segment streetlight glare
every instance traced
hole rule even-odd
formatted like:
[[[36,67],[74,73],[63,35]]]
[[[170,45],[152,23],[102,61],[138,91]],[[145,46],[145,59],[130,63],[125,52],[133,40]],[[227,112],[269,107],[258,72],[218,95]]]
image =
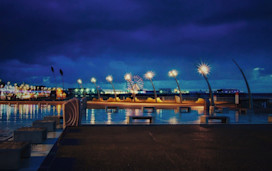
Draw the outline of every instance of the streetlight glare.
[[[150,71],[146,73],[145,76],[146,79],[152,79],[153,78],[155,74],[152,72]]]
[[[177,70],[172,70],[168,72],[168,75],[171,77],[176,77],[178,74]]]
[[[91,80],[92,83],[96,83],[96,78],[92,77]]]
[[[106,79],[108,82],[112,82],[113,80],[112,76],[110,75],[109,74],[106,78]]]
[[[210,68],[207,64],[200,64],[198,67],[198,72],[203,75],[205,75],[209,74]]]
[[[131,76],[132,78],[131,74],[127,73],[127,75],[126,73],[124,77],[126,81],[131,81]]]
[[[82,80],[80,79],[77,80],[78,84],[82,84]]]

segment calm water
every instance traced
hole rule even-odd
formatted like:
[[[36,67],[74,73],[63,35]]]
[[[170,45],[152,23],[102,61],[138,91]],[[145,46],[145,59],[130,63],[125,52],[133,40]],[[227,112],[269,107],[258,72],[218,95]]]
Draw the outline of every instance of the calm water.
[[[158,124],[200,124],[200,116],[203,115],[203,110],[200,106],[200,108],[195,108],[189,113],[180,113],[176,110],[170,109],[172,110],[160,109],[156,110],[156,112],[152,113],[143,113],[141,109],[121,109],[116,113],[106,112],[105,109],[87,109],[86,114],[82,118],[82,123],[85,124],[128,124],[129,116],[153,116],[154,120],[153,123]],[[240,114],[236,111],[229,111],[228,113],[220,114],[215,115],[222,116],[228,116],[230,119],[230,123],[237,124],[264,124],[268,123],[267,114],[247,115]],[[149,122],[142,120],[136,120],[132,123],[145,122]]]
[[[153,113],[143,113],[141,109],[121,109],[116,113],[106,112],[105,109],[86,109],[86,115],[82,115],[82,124],[128,124],[128,120],[129,116],[153,116],[154,118],[153,123],[158,124],[200,124],[200,116],[203,115],[203,109],[195,107],[190,113],[180,113],[176,110],[172,110],[160,109]],[[61,105],[36,105],[32,104],[12,105],[8,105],[0,104],[0,130],[10,130],[12,131],[18,128],[25,126],[31,126],[33,121],[41,119],[45,116],[59,115],[60,117],[62,114],[62,109]],[[230,123],[236,124],[240,124],[253,123],[251,124],[259,123],[264,124],[268,123],[267,114],[247,115],[242,115],[235,111],[229,111],[229,113],[221,114],[215,114],[221,116],[226,116],[230,117]],[[137,120],[133,122],[140,123],[148,123],[144,120]]]
[[[43,105],[27,104],[11,105],[1,104],[0,107],[0,129],[3,130],[7,129],[10,130],[14,130],[21,127],[26,126],[31,126],[33,121],[41,119],[45,116],[56,115],[62,115],[62,109],[61,105],[55,105],[57,106],[51,105]]]

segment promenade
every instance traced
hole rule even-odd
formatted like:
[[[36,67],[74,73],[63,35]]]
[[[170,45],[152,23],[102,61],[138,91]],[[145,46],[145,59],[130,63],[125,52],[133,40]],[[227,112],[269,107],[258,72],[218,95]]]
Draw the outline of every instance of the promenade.
[[[42,164],[39,170],[139,170],[236,170],[272,170],[272,146],[272,125],[241,125],[215,124],[213,125],[153,125],[147,126],[141,125],[114,126],[110,125],[70,127],[66,128],[58,142]]]
[[[121,108],[134,108],[151,107],[149,106],[155,107],[159,109],[175,109],[182,106],[191,107],[203,107],[204,105],[204,103],[196,103],[193,101],[183,101],[183,103],[167,102],[157,103],[153,103],[135,102],[137,103],[131,102],[99,102],[89,101],[87,102],[87,106],[88,108],[97,109],[103,109],[107,106],[113,106]],[[215,104],[218,106],[224,107],[235,108],[235,106],[236,105],[225,102],[216,102]]]

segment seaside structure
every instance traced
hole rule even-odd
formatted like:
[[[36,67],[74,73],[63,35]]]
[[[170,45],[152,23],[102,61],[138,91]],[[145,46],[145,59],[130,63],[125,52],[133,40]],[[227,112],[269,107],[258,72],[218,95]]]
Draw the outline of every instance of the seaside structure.
[[[117,100],[117,96],[116,93],[115,88],[112,82],[113,80],[112,76],[110,75],[109,74],[106,78],[106,79],[112,86],[114,92],[115,100]]]
[[[156,104],[157,102],[157,95],[155,87],[153,83],[152,78],[153,78],[155,74],[153,72],[149,71],[145,74],[145,78],[149,80],[150,80],[151,83],[153,88],[155,99]]]
[[[136,95],[135,91],[137,90],[134,90],[134,86],[132,84],[132,78],[131,74],[127,73],[126,75],[125,73],[124,79],[128,82],[129,82],[131,89],[131,91],[133,95],[133,100],[135,103],[135,97],[136,99],[135,95],[136,97],[135,93]]]
[[[240,71],[243,77],[247,87],[248,92],[249,102],[248,107],[250,110],[253,109],[253,101],[251,92],[250,87],[248,83],[247,79],[243,71],[236,61],[233,59],[232,60],[238,68]]]
[[[98,100],[100,100],[100,93],[98,87],[96,83],[96,79],[97,78],[93,77],[91,78],[91,82],[95,85],[98,97]]]
[[[176,77],[178,74],[179,73],[175,70],[172,70],[168,72],[168,74],[169,76],[174,78],[177,84],[179,92],[180,99],[180,103],[182,103],[182,99],[183,101],[182,96],[180,86],[178,81]]]

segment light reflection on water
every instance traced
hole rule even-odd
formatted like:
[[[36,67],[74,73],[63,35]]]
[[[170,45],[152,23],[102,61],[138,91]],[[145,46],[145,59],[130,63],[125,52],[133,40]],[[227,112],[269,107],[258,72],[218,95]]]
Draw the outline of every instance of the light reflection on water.
[[[153,123],[158,124],[200,124],[200,116],[203,115],[203,107],[194,107],[190,113],[179,113],[178,109],[157,109],[155,113],[143,113],[141,109],[121,109],[116,113],[105,112],[105,109],[87,109],[86,114],[82,116],[82,124],[128,124],[129,116],[153,116]],[[0,104],[0,129],[7,129],[14,130],[23,126],[31,126],[33,121],[36,120],[41,119],[45,116],[55,115],[62,116],[62,105],[55,105],[57,106],[49,105],[23,104],[14,104],[10,105]],[[230,111],[229,113],[221,114],[215,114],[221,116],[228,116],[230,119],[230,123],[246,124],[249,123],[259,123],[264,124],[268,123],[267,118],[267,114],[243,115],[236,111]],[[138,120],[137,123],[149,123],[146,121]]]
[[[158,124],[200,124],[200,118],[203,114],[203,108],[199,108],[195,107],[190,113],[181,113],[176,109],[158,109],[153,113],[143,113],[141,109],[121,109],[116,113],[108,113],[103,109],[87,109],[86,115],[82,117],[82,124],[128,124],[129,116],[153,116],[153,123]],[[268,124],[267,114],[243,115],[236,111],[229,111],[229,113],[218,113],[214,115],[221,116],[228,116],[230,119],[230,123],[235,124]],[[144,122],[145,123],[149,123],[144,120],[138,120],[134,122],[140,123]]]
[[[52,106],[54,105],[48,105],[28,104],[13,104],[9,105],[5,104],[0,104],[0,129],[5,129],[14,130],[21,127],[26,126],[31,126],[33,121],[41,119],[45,116],[58,115],[62,115],[62,106],[60,105]]]

